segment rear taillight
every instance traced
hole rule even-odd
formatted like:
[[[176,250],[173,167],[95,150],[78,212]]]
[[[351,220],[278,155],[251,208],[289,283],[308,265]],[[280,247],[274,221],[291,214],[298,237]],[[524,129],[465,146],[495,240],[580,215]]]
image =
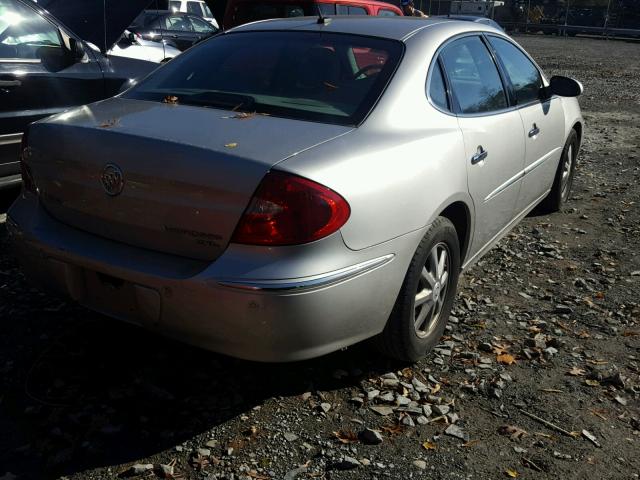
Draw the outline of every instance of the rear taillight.
[[[329,188],[305,178],[282,172],[272,171],[264,177],[235,231],[231,242],[255,245],[290,245],[308,243],[330,235],[342,227],[349,218],[350,208],[345,199]]]
[[[29,129],[27,128],[22,136],[19,155],[20,164],[22,181],[23,186],[25,190],[35,193],[37,193],[37,188],[33,179],[32,173],[27,161],[29,155],[28,144],[28,137]]]

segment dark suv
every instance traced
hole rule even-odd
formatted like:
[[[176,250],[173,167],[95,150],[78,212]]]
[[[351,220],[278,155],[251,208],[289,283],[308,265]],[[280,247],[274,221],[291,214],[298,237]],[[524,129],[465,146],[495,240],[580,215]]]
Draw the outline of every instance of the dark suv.
[[[4,20],[14,18],[20,21],[0,21],[0,188],[20,183],[18,152],[22,135],[29,123],[72,107],[89,103],[115,95],[125,83],[145,75],[157,67],[155,63],[119,57],[110,57],[102,53],[100,48],[83,40],[101,43],[104,52],[111,46],[122,31],[116,23],[124,19],[126,25],[139,11],[134,0],[120,8],[115,22],[110,22],[102,29],[102,25],[93,24],[90,31],[87,25],[87,18],[106,18],[102,12],[91,11],[81,3],[67,0],[63,3],[51,2],[52,7],[59,6],[65,22],[84,31],[82,39],[55,17],[40,7],[48,1],[43,0],[37,4],[24,0],[0,0],[0,12]]]
[[[181,50],[185,50],[198,42],[215,34],[218,30],[202,18],[191,14],[161,10],[146,10],[136,18],[128,30],[142,39],[161,42],[162,41]]]

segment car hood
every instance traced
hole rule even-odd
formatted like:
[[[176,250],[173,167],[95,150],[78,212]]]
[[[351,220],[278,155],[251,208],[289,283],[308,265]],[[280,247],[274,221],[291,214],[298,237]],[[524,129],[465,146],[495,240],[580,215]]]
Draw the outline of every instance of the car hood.
[[[103,53],[109,50],[135,18],[145,9],[168,9],[168,0],[38,0],[37,5],[43,8],[65,25],[75,34],[84,40],[91,42],[100,48]],[[213,2],[209,0],[208,5],[212,8]]]

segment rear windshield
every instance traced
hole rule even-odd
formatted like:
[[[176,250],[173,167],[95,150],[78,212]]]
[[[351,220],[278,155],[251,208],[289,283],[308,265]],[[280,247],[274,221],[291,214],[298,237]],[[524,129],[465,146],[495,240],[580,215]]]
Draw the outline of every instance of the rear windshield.
[[[402,55],[403,45],[399,41],[344,34],[309,32],[239,32],[220,35],[187,51],[158,70],[144,81],[124,95],[128,98],[193,105],[347,125],[357,125],[363,120],[384,90]]]

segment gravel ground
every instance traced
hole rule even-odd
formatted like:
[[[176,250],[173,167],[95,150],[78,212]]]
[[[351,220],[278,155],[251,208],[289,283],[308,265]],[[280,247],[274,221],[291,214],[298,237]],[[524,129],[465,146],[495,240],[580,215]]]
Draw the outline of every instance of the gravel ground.
[[[583,81],[586,93],[581,99],[587,126],[572,202],[563,212],[549,216],[529,216],[480,263],[463,276],[451,323],[440,346],[428,358],[413,366],[387,362],[363,344],[316,360],[286,365],[266,365],[241,361],[195,349],[103,317],[29,287],[8,251],[4,215],[0,213],[0,402],[0,479],[33,478],[105,479],[110,478],[267,479],[550,478],[640,478],[640,454],[640,43],[541,37],[518,37],[549,74],[567,73]],[[0,212],[6,211],[12,193],[0,197]]]

